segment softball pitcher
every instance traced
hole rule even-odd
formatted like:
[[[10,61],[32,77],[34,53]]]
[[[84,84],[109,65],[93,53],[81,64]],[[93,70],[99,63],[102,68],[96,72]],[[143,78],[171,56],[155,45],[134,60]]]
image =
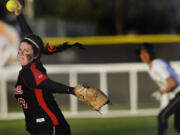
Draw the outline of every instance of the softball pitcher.
[[[18,62],[23,68],[19,71],[19,75],[15,87],[14,92],[16,99],[22,106],[23,111],[25,116],[26,126],[26,130],[32,135],[71,135],[70,127],[65,119],[63,114],[57,104],[54,98],[53,93],[59,93],[72,94],[76,96],[87,104],[92,106],[95,110],[99,110],[102,106],[108,103],[109,101],[107,97],[104,93],[97,89],[89,87],[85,87],[82,85],[78,85],[75,87],[71,87],[54,81],[49,78],[43,65],[41,61],[41,55],[51,55],[65,50],[72,47],[77,47],[81,49],[84,49],[83,45],[76,43],[72,45],[65,43],[56,47],[47,45],[45,47],[41,38],[33,33],[26,21],[23,15],[22,10],[22,6],[18,0],[13,0],[18,3],[18,9],[13,9],[16,16],[17,21],[21,29],[23,36],[24,36],[20,43],[17,58],[18,58]]]

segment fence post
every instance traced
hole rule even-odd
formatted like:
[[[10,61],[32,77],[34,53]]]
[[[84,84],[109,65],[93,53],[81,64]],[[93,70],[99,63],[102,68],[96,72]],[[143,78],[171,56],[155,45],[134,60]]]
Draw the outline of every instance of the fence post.
[[[100,88],[104,93],[108,95],[108,91],[107,78],[107,73],[105,71],[101,71],[100,74]],[[103,107],[102,110],[103,113],[107,113],[108,111],[108,105],[107,105]]]
[[[72,115],[76,115],[78,111],[78,101],[76,97],[72,95],[70,95],[70,110]],[[70,86],[76,86],[78,81],[77,76],[77,72],[71,71],[69,74],[69,82]]]
[[[8,109],[7,93],[7,80],[5,76],[1,73],[1,77],[0,82],[1,82],[0,87],[0,117],[3,118],[7,117]]]
[[[138,92],[137,85],[138,87],[137,82],[138,84],[137,78],[138,80],[137,75],[137,71],[136,71],[132,69],[133,70],[130,70],[129,74],[130,88],[130,110],[132,113],[136,113],[137,111],[138,96],[137,98],[138,95]]]

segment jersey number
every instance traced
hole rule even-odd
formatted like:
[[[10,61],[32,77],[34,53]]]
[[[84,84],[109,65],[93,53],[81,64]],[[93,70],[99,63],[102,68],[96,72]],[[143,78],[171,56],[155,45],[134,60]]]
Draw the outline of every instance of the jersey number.
[[[28,106],[24,99],[22,98],[18,98],[18,101],[21,105],[22,103],[23,108],[26,109],[28,108]]]
[[[14,90],[14,93],[17,94],[23,94],[22,86],[21,85],[17,86]]]

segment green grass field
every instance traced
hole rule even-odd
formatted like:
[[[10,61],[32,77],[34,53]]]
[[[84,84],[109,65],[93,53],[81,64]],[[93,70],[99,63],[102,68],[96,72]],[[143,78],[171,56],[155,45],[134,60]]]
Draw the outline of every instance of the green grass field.
[[[76,119],[67,119],[71,127],[71,129],[72,135],[156,135],[157,124],[156,121],[156,117],[126,117],[124,118],[102,118]],[[28,134],[25,130],[24,124],[24,120],[9,120],[5,121],[0,121],[0,135],[28,135]],[[176,135],[176,134],[173,128],[173,119],[172,117],[169,121],[169,128],[167,132],[167,135]]]

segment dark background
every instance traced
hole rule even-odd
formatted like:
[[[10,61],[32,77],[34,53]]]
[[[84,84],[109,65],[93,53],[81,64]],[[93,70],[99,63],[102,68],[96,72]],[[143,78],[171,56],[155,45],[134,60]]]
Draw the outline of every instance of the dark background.
[[[108,35],[149,34],[180,34],[180,0],[137,0],[139,1],[131,0],[55,0],[51,1],[47,0],[36,0],[32,3],[28,0],[24,0],[20,0],[24,7],[24,13],[31,27],[35,33],[43,37],[72,37],[95,36]],[[46,63],[108,63],[131,62],[137,62],[138,60],[135,51],[138,44],[125,44],[113,45],[109,44],[109,45],[86,46],[87,49],[84,51],[79,50],[76,48],[69,49],[68,51],[50,57],[45,55],[42,60]],[[169,43],[167,44],[155,44],[157,52],[157,56],[165,59],[169,61],[171,60],[176,61],[180,59],[179,52],[179,43]],[[8,0],[3,0],[0,4],[0,19],[16,27],[20,34],[21,34],[18,26],[17,26],[14,14],[7,12],[5,8],[5,4]],[[32,9],[28,12],[27,8]]]

